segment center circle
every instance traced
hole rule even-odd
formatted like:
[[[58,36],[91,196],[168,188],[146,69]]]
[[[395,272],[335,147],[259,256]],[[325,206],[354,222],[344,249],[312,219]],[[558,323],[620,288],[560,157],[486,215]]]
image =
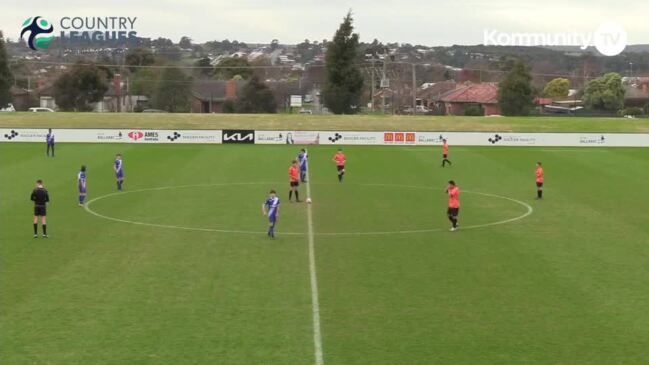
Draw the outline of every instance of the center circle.
[[[265,234],[264,223],[260,210],[266,188],[282,184],[267,182],[252,183],[222,183],[155,187],[107,194],[89,200],[85,206],[87,212],[98,217],[117,222],[143,226],[194,231],[241,234]],[[324,214],[329,218],[322,229],[318,229],[318,215],[316,215],[316,236],[394,235],[446,231],[448,225],[445,219],[445,194],[439,189],[429,187],[393,184],[333,183],[310,183],[314,186],[330,186],[323,191],[315,190],[313,207],[320,215]],[[513,222],[529,216],[534,210],[529,204],[506,196],[463,190],[473,198],[463,200],[460,217],[462,230],[492,226]],[[284,235],[307,235],[306,222],[307,205],[290,203],[283,197],[278,232]],[[354,220],[354,229],[340,229],[355,215],[362,214],[373,211],[369,219]],[[349,186],[365,190],[377,189],[377,194],[360,194]],[[259,197],[251,198],[251,192],[240,188],[253,186]],[[224,228],[211,228],[223,220],[227,221]],[[503,204],[519,206],[516,213],[510,206],[503,210]],[[464,216],[470,224],[462,225]],[[96,210],[95,206],[101,203],[103,208]],[[485,209],[490,212],[485,219]],[[107,210],[112,213],[106,214],[101,212]],[[261,227],[252,231],[250,227]]]

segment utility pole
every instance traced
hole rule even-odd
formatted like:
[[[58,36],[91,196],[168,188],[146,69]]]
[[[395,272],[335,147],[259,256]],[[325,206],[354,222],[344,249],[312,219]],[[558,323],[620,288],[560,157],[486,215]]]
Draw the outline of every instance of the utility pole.
[[[388,57],[387,50],[384,49],[383,58],[382,78],[381,79],[382,98],[382,111],[384,114],[386,110],[385,93],[386,89],[389,88],[389,82],[386,76],[387,67],[387,63]]]
[[[412,73],[412,114],[415,115],[416,113],[416,95],[417,90],[416,81],[416,65],[415,63],[411,63]]]
[[[375,81],[374,69],[375,65],[375,56],[376,55],[372,54],[371,61],[371,68],[370,72],[371,78],[371,91],[370,95],[371,99],[371,110],[373,113],[375,109],[374,104]]]

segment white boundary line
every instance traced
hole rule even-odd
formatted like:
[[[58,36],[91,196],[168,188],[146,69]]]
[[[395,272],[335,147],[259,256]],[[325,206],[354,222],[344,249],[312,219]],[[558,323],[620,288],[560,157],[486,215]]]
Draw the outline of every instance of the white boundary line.
[[[258,185],[277,184],[272,182],[244,183],[235,183],[228,183],[202,184],[157,187],[111,193],[97,197],[88,201],[84,207],[87,212],[97,217],[117,222],[145,226],[160,228],[176,229],[192,231],[243,234],[265,234],[268,232],[262,231],[233,230],[221,229],[193,227],[170,225],[133,221],[107,216],[94,211],[90,207],[94,202],[114,196],[125,194],[149,191],[155,191],[182,188],[203,187],[234,185]],[[495,222],[473,225],[463,226],[461,230],[475,229],[499,225],[514,222],[525,218],[533,213],[533,207],[527,203],[510,197],[500,195],[478,192],[464,190],[465,193],[474,194],[507,200],[518,204],[526,208],[526,212],[519,216]],[[320,233],[312,232],[312,236],[362,236],[407,234],[428,233],[446,231],[444,228],[434,228],[430,229],[368,232],[322,232]],[[439,190],[434,188],[410,185],[388,184],[358,184],[346,183],[351,185],[370,186],[377,186],[399,188],[405,188],[429,190]],[[299,236],[310,235],[309,232],[283,232],[280,234],[285,235]],[[307,190],[310,190],[310,183],[307,179]],[[326,182],[320,185],[328,185]]]
[[[313,328],[314,351],[315,361],[315,365],[324,365],[323,354],[322,339],[320,321],[320,311],[316,268],[315,251],[315,241],[313,225],[313,217],[311,204],[307,204],[308,237],[309,259],[309,264],[312,304]],[[311,199],[311,181],[307,169],[306,176],[307,181],[306,186],[306,198]]]

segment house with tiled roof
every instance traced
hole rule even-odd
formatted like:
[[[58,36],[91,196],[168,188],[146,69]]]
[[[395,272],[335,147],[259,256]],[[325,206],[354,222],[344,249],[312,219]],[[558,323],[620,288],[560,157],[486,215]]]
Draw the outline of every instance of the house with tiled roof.
[[[624,103],[626,107],[644,107],[645,105],[649,105],[649,77],[640,77],[632,79],[632,82],[622,85],[625,90],[625,97]]]
[[[243,80],[238,80],[232,79],[227,81],[215,80],[211,80],[197,81],[192,84],[191,99],[191,113],[219,113],[223,112],[223,106],[227,100],[235,101],[239,93],[245,83]]]
[[[438,106],[437,102],[438,102],[441,96],[448,92],[457,88],[458,84],[453,80],[441,81],[443,82],[428,83],[424,84],[417,92],[417,99],[421,100],[422,105],[427,108],[431,110],[436,110]]]
[[[455,89],[448,91],[439,96],[438,104],[440,103],[446,115],[465,115],[467,108],[472,107],[477,107],[481,108],[485,116],[492,115],[500,115],[500,110],[498,104],[498,87],[497,83],[473,83],[468,82],[458,85]]]

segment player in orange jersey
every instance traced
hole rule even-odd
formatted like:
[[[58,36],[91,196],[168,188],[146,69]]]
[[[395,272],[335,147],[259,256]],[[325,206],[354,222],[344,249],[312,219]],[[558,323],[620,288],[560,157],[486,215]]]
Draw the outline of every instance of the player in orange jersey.
[[[300,202],[299,197],[299,193],[297,189],[299,186],[300,177],[299,176],[299,170],[298,163],[296,159],[294,159],[291,165],[288,170],[289,176],[290,187],[289,196],[289,202],[291,201],[293,193],[295,193],[296,202]]]
[[[336,164],[338,172],[338,179],[342,184],[344,173],[345,175],[345,168],[346,158],[344,154],[340,148],[335,155],[334,154],[333,160]]]
[[[451,180],[446,190],[449,198],[448,203],[447,215],[452,224],[451,231],[455,231],[459,229],[458,222],[458,217],[459,213],[460,203],[459,199],[460,191],[459,187],[457,187],[455,181]]]
[[[542,166],[542,164],[539,160],[536,165],[536,169],[535,174],[536,178],[537,194],[537,198],[535,199],[539,200],[543,198],[543,192],[544,176],[544,172]]]
[[[448,163],[450,167],[452,165],[451,161],[448,159],[449,147],[447,141],[447,139],[443,139],[443,143],[442,147],[443,155],[442,167],[445,167],[445,164]]]

